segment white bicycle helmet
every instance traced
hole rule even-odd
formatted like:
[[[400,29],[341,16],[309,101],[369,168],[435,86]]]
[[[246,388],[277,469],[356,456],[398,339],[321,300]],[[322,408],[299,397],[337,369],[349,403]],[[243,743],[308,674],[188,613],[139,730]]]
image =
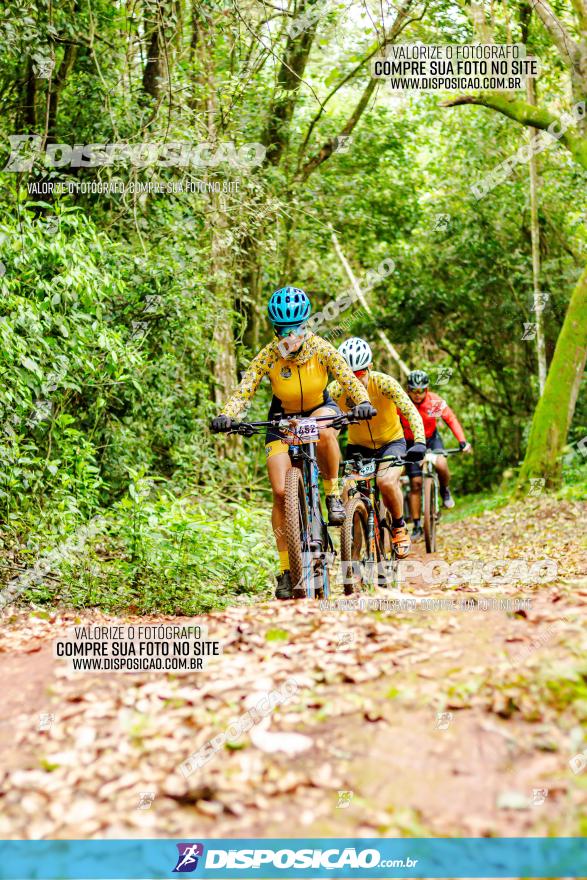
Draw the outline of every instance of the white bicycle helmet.
[[[357,337],[352,337],[343,343],[338,350],[346,361],[352,371],[357,371],[365,369],[372,363],[373,358],[371,349],[367,342]]]

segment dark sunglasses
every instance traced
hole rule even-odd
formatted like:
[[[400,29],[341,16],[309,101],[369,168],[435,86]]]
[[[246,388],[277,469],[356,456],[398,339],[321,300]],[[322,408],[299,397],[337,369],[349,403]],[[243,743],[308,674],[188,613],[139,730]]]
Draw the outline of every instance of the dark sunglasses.
[[[284,338],[290,335],[299,336],[305,329],[305,324],[296,325],[287,327],[276,327],[275,330],[276,333],[279,338]]]

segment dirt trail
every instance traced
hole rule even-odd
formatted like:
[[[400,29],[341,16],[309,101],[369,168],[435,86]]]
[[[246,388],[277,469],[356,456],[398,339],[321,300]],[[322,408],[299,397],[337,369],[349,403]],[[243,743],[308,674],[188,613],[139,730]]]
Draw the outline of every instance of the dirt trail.
[[[529,517],[527,507],[511,508],[443,527],[439,557],[447,559],[555,558],[560,572],[554,584],[464,585],[455,590],[413,579],[403,589],[409,596],[532,598],[527,612],[483,611],[344,611],[307,603],[266,602],[207,615],[210,638],[220,638],[224,653],[200,673],[73,675],[51,656],[50,641],[74,622],[137,623],[132,617],[109,618],[96,612],[58,613],[44,620],[21,611],[4,626],[0,640],[0,672],[5,712],[0,728],[0,836],[34,838],[175,836],[195,831],[204,836],[491,835],[580,834],[587,803],[585,777],[571,772],[568,759],[583,749],[580,723],[586,721],[584,684],[587,601],[584,555],[576,551],[584,509],[579,504],[561,504],[554,518],[552,501],[536,499]],[[299,686],[295,697],[272,711],[267,733],[262,723],[185,779],[178,766],[270,690],[293,678]],[[42,712],[55,716],[48,730],[38,730]],[[140,618],[142,624],[171,618]]]

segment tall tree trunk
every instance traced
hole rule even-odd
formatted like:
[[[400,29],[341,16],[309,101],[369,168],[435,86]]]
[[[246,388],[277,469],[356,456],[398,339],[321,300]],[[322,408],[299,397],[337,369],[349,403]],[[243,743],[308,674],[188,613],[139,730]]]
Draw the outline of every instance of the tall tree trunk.
[[[517,492],[527,491],[527,481],[531,478],[543,478],[550,487],[558,485],[561,479],[561,452],[566,442],[569,428],[572,420],[587,353],[587,269],[585,269],[575,288],[559,335],[542,394],[534,413],[526,453],[517,484]],[[504,93],[486,92],[475,95],[461,95],[444,102],[444,106],[475,104],[488,107],[532,129],[546,130],[552,126],[557,138],[583,168],[587,168],[587,127],[585,114],[576,126],[565,124],[545,108]],[[538,15],[570,72],[575,99],[583,99],[587,93],[587,14],[584,0],[573,1],[573,8],[579,17],[581,42],[577,44],[546,0],[532,0],[532,8]],[[528,32],[529,8],[523,8],[521,20],[524,43]]]
[[[536,319],[536,343],[540,394],[543,394],[546,381],[547,369],[543,319],[542,314],[544,305],[541,301],[540,286],[540,234],[538,212],[538,181],[536,152],[534,148],[534,142],[538,135],[538,130],[530,126],[529,133],[530,152],[529,164],[532,257],[534,310]],[[534,80],[528,76],[527,83],[527,97],[530,104],[535,105]]]
[[[300,32],[290,32],[283,54],[277,80],[277,88],[272,100],[265,129],[261,138],[263,144],[267,147],[266,160],[269,164],[278,165],[287,146],[289,137],[291,120],[299,97],[299,89],[310,54],[316,30],[316,20]],[[303,16],[309,4],[303,0],[296,9],[297,16]]]
[[[161,80],[163,76],[159,28],[155,27],[151,34],[147,52],[147,59],[144,70],[143,79],[143,87],[145,92],[156,99],[159,97]]]
[[[211,230],[211,263],[212,277],[211,286],[214,293],[214,304],[217,318],[213,335],[213,339],[216,355],[214,374],[215,381],[214,394],[218,412],[236,387],[238,376],[236,350],[233,323],[233,315],[235,306],[233,286],[230,282],[234,274],[234,268],[231,264],[231,254],[227,245],[228,217],[221,193],[212,193],[211,200],[210,226]],[[234,457],[235,453],[242,449],[242,437],[234,436],[218,438],[217,451],[219,457]]]
[[[47,122],[47,142],[55,141],[58,107],[60,97],[68,77],[74,65],[78,51],[78,46],[71,44],[66,44],[63,57],[58,69],[56,75],[51,81]]]
[[[219,198],[219,194],[213,193],[213,208],[210,219],[212,236],[211,249],[212,286],[215,294],[214,299],[218,319],[215,324],[214,339],[216,354],[215,377],[216,381],[215,398],[219,408],[234,389],[237,382],[237,367],[233,326],[234,299],[229,282],[229,264],[230,256],[224,243],[228,226],[228,219]]]
[[[27,61],[26,71],[25,94],[25,98],[23,110],[23,119],[26,132],[34,132],[36,127],[36,81],[32,59],[29,57]]]
[[[241,247],[243,256],[241,266],[240,284],[246,293],[246,300],[241,300],[238,306],[238,311],[245,316],[245,331],[243,335],[243,341],[254,353],[259,349],[260,327],[260,318],[262,305],[261,272],[261,260],[259,252],[259,241],[248,234],[243,240]]]
[[[538,402],[533,418],[525,457],[518,480],[518,492],[527,491],[527,481],[532,478],[544,478],[548,487],[557,487],[561,478],[561,452],[566,442],[587,357],[587,267],[583,272],[573,292],[562,328],[560,332],[546,381],[544,392]]]
[[[143,73],[143,88],[145,92],[155,99],[159,98],[163,82],[168,73],[167,64],[167,52],[165,32],[165,25],[172,10],[169,0],[160,0],[152,7],[155,20],[149,23],[147,34],[148,44],[147,57]]]
[[[211,246],[211,269],[210,286],[214,295],[214,306],[217,317],[213,337],[216,356],[214,374],[215,384],[214,393],[218,411],[235,388],[238,380],[237,363],[233,321],[235,306],[234,285],[232,281],[234,270],[232,255],[228,241],[228,221],[226,197],[213,191],[210,195],[210,210],[208,218]],[[208,24],[195,48],[200,55],[205,83],[206,100],[205,104],[207,135],[207,141],[215,146],[218,142],[217,120],[218,116],[217,95],[213,54],[213,38],[216,34],[209,32],[212,25]],[[218,439],[217,450],[221,457],[241,446],[242,437],[224,437]]]

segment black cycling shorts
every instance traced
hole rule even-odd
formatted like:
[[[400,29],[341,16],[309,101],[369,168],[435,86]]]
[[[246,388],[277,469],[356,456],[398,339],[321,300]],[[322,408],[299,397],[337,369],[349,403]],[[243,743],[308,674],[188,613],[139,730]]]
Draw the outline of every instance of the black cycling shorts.
[[[374,449],[356,444],[347,444],[345,455],[345,460],[350,458],[355,454],[360,454],[365,459],[380,459],[389,456],[405,457],[406,451],[406,440],[402,437],[376,449]]]

